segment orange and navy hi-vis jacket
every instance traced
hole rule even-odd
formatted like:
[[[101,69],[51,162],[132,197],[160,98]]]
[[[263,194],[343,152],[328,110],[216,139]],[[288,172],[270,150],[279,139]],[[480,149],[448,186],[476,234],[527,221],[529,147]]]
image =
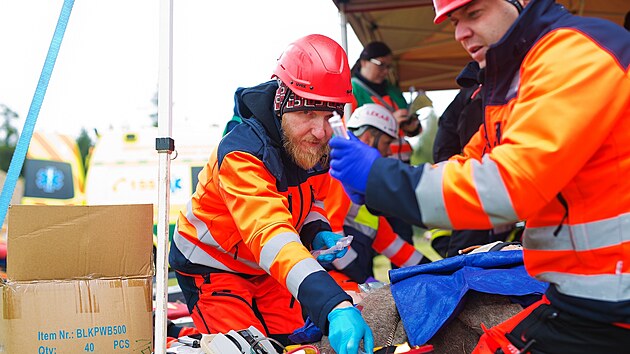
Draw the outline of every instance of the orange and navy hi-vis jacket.
[[[361,237],[371,244],[372,249],[378,253],[386,256],[394,264],[399,267],[417,265],[423,258],[422,254],[415,249],[413,245],[406,242],[395,233],[385,217],[372,215],[365,206],[354,204],[346,194],[341,184],[338,180],[331,178],[329,191],[324,203],[333,232],[342,233],[354,236],[355,239]],[[372,269],[357,269],[349,266],[360,257],[367,257],[372,258],[373,254],[359,254],[351,245],[345,256],[332,262],[336,269],[351,277],[355,282],[362,283],[372,273]],[[364,264],[369,262],[358,262]]]
[[[407,168],[390,159],[377,159],[369,175],[366,199],[368,207],[382,211],[397,210],[405,221],[450,229],[487,229],[525,219],[524,258],[526,268],[531,275],[551,284],[547,295],[552,304],[571,313],[602,322],[630,324],[630,32],[607,21],[573,16],[551,0],[532,1],[503,38],[487,51],[484,87],[484,124],[464,149],[464,155],[438,164]]]
[[[206,274],[214,272],[230,272],[248,276],[268,273],[282,285],[306,308],[311,319],[327,333],[327,314],[339,303],[350,298],[335,282],[308,251],[317,232],[330,229],[323,206],[330,179],[326,168],[318,167],[308,171],[296,166],[282,147],[278,120],[272,110],[277,83],[271,81],[252,88],[237,90],[237,100],[241,116],[247,118],[224,137],[199,175],[199,183],[186,210],[181,211],[169,256],[170,266],[183,274]]]

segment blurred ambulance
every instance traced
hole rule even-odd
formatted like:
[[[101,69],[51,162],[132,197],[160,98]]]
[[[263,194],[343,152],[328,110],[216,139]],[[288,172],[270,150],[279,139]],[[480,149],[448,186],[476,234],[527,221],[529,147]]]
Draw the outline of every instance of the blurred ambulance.
[[[154,223],[157,224],[158,187],[158,173],[159,157],[155,147],[155,140],[158,135],[158,128],[145,128],[140,130],[128,131],[110,131],[101,136],[95,146],[90,158],[86,181],[85,195],[87,204],[91,205],[152,203],[154,207]],[[170,211],[169,220],[171,237],[179,212],[185,207],[197,184],[198,174],[206,163],[212,151],[221,139],[221,130],[217,128],[208,130],[194,129],[173,137],[175,141],[175,151],[172,155],[170,179]]]
[[[80,205],[85,204],[84,186],[85,182],[85,175],[76,139],[70,136],[58,133],[51,133],[35,132],[32,137],[23,167],[24,185],[24,192],[20,202],[24,204],[71,205]]]

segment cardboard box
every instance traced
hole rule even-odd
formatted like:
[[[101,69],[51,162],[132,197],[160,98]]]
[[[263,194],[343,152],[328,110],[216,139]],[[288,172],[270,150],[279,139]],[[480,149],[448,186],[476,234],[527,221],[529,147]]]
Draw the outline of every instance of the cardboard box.
[[[152,277],[154,272],[152,257],[152,205],[88,206],[35,206],[15,205],[9,209],[7,270],[8,280],[1,287],[0,353],[36,353],[40,354],[87,353],[151,353],[153,345],[152,302]]]

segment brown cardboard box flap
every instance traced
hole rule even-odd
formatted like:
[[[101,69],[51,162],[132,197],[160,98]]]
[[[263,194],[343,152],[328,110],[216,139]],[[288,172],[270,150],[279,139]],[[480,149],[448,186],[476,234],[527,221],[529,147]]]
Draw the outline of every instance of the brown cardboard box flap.
[[[153,216],[152,205],[148,204],[132,205],[84,206],[60,206],[22,205],[10,206],[8,222],[8,241],[7,272],[8,278],[17,281],[64,279],[148,276],[153,274],[152,251],[152,236]]]

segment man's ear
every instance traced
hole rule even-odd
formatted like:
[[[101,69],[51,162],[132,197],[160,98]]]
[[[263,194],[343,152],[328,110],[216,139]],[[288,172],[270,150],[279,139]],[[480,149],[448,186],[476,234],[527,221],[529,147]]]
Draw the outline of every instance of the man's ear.
[[[372,144],[374,140],[374,138],[368,129],[367,131],[363,132],[361,135],[357,137],[360,141],[369,146],[372,146]]]

